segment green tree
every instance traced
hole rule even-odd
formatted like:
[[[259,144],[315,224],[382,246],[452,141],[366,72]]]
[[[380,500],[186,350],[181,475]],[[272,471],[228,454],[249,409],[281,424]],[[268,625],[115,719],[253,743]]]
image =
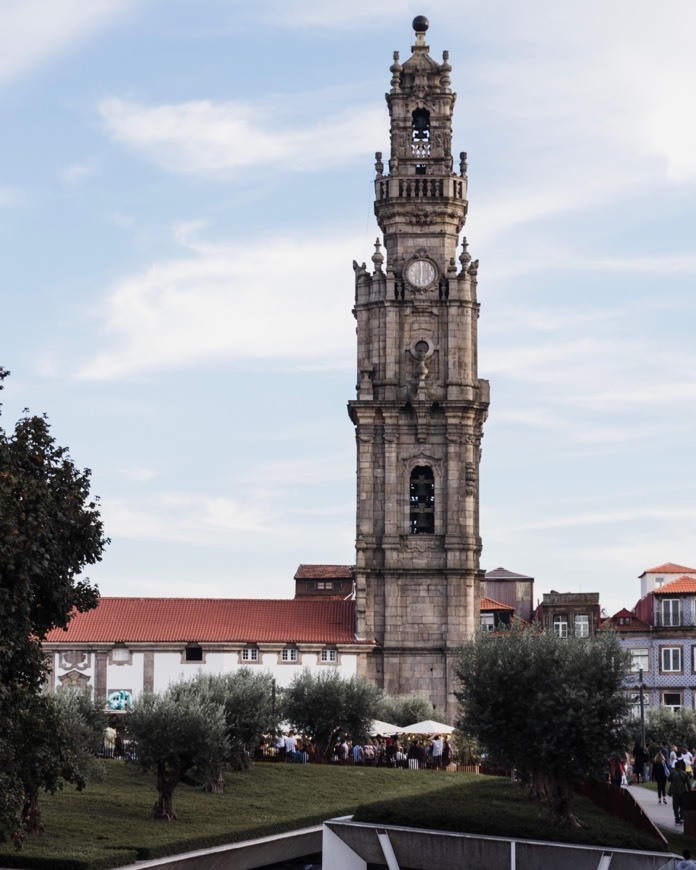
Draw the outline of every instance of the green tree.
[[[86,611],[98,605],[98,592],[81,573],[86,566],[100,560],[106,542],[96,499],[90,497],[90,471],[76,468],[66,449],[56,444],[45,417],[24,415],[9,432],[0,428],[0,674],[0,837],[21,840],[25,785],[22,779],[24,742],[22,729],[15,727],[15,722],[23,722],[24,733],[39,733],[43,714],[49,715],[38,697],[47,670],[41,644],[47,633],[55,627],[65,627],[75,611]],[[53,772],[47,768],[44,787],[52,788]],[[0,389],[8,373],[0,368]],[[32,713],[38,717],[34,723],[26,718]],[[38,772],[31,782],[41,780]]]
[[[203,776],[208,777],[218,772],[229,752],[229,743],[223,706],[175,683],[164,694],[144,693],[127,716],[126,728],[133,741],[138,761],[143,771],[155,770],[158,798],[153,808],[153,817],[157,819],[173,820],[177,817],[173,804],[174,791],[181,780],[193,769],[197,769]]]
[[[625,746],[625,720],[629,702],[622,684],[628,667],[628,657],[614,634],[607,632],[590,639],[559,637],[536,627],[515,627],[501,635],[481,632],[464,646],[457,671],[462,689],[457,695],[463,710],[459,728],[475,736],[499,763],[518,769],[529,784],[534,795],[547,801],[553,816],[564,823],[581,824],[574,813],[573,788],[576,782],[588,774],[604,768],[611,753]]]
[[[269,673],[255,673],[248,668],[243,668],[235,672],[221,675],[200,674],[189,680],[179,682],[171,691],[179,699],[185,694],[207,702],[220,705],[224,710],[229,750],[223,761],[235,770],[243,770],[249,767],[255,749],[258,745],[262,734],[275,732],[279,725],[280,713],[274,698],[274,681]],[[208,791],[220,792],[224,790],[223,768],[221,764],[217,771],[211,771],[206,787]]]
[[[283,695],[283,711],[285,717],[295,729],[307,735],[315,745],[318,759],[326,759],[339,735],[344,734],[350,735],[354,740],[362,740],[368,735],[371,722],[376,716],[383,693],[370,681],[360,677],[342,678],[338,672],[332,670],[315,675],[306,669],[295,677]]]
[[[651,738],[655,740],[666,741],[670,747],[675,745],[679,748],[696,746],[696,711],[688,709],[683,709],[677,712],[665,707],[646,708],[646,742]],[[630,722],[631,736],[634,741],[639,739],[640,733],[640,720],[636,718]]]
[[[402,727],[418,722],[436,719],[436,710],[426,697],[416,694],[408,694],[396,696],[385,695],[379,706],[377,718]]]
[[[56,694],[37,694],[26,688],[18,690],[19,703],[11,726],[14,730],[12,742],[16,751],[15,766],[22,789],[22,820],[27,830],[35,832],[43,830],[39,799],[42,790],[53,794],[67,783],[75,784],[78,790],[82,790],[90,779],[98,775],[99,768],[96,759],[106,721],[106,715],[92,699],[89,690],[66,689]]]

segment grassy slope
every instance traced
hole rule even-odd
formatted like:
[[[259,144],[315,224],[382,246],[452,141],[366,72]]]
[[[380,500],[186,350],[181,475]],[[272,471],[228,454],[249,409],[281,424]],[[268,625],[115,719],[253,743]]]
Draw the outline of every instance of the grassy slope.
[[[319,823],[326,818],[352,813],[358,806],[386,801],[379,816],[381,822],[397,821],[396,811],[404,823],[526,838],[568,841],[567,831],[553,829],[545,812],[525,799],[523,791],[503,779],[425,771],[391,770],[273,764],[257,764],[247,773],[230,775],[225,795],[209,795],[194,787],[180,786],[175,793],[176,822],[154,822],[149,816],[156,796],[152,776],[143,776],[136,768],[113,761],[104,763],[106,777],[80,794],[71,789],[41,800],[46,833],[29,839],[21,853],[0,844],[0,867],[56,868],[82,870],[112,867],[142,859],[240,840]],[[588,825],[574,841],[657,850],[660,844],[642,839],[634,829],[604,815],[590,803],[581,800],[577,809]],[[56,865],[58,855],[65,863]]]

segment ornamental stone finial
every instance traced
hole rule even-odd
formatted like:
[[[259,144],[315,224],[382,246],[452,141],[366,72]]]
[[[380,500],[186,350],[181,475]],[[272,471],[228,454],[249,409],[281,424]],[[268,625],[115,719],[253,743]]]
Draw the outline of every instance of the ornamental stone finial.
[[[382,272],[382,266],[384,262],[384,257],[381,251],[381,243],[378,237],[375,242],[375,252],[371,258],[375,268],[375,272]]]

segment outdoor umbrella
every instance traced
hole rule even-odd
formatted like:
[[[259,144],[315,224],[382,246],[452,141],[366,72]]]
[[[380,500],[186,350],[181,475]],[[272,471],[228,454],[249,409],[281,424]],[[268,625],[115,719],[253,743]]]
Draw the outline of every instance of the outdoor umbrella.
[[[413,734],[426,734],[430,735],[439,734],[452,734],[455,729],[449,725],[431,720],[426,720],[403,727],[400,731]]]

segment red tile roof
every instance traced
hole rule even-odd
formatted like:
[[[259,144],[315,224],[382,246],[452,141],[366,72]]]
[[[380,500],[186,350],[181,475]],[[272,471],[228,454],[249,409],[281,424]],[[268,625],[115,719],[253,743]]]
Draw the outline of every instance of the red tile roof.
[[[654,596],[676,594],[692,594],[696,592],[696,579],[685,576],[682,576],[662,586],[654,591]]]
[[[681,574],[689,574],[696,573],[696,569],[678,565],[669,562],[659,566],[648,569],[644,571],[642,576],[645,574],[666,574],[670,573]]]
[[[328,565],[300,564],[294,576],[294,579],[352,579],[353,575],[353,566],[349,565]]]
[[[483,597],[480,601],[480,611],[499,610],[514,611],[514,607],[499,602],[491,598]]]
[[[650,625],[637,617],[633,612],[625,608],[623,608],[611,617],[602,621],[600,626],[602,629],[613,628],[622,633],[629,632],[644,632],[650,630]],[[619,619],[625,619],[630,618],[629,624],[623,624],[619,623]]]
[[[355,643],[354,624],[354,602],[316,599],[304,600],[160,598],[102,597],[98,607],[86,613],[79,613],[71,620],[66,631],[55,629],[48,634],[46,641],[50,643],[147,642],[203,643],[208,642]]]

